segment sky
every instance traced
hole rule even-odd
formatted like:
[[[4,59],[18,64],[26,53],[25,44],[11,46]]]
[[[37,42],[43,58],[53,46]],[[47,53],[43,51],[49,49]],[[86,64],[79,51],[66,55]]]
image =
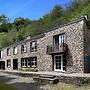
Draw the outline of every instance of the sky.
[[[11,21],[18,17],[28,18],[32,20],[36,20],[43,16],[51,11],[56,4],[60,4],[60,5],[64,6],[70,2],[72,0],[0,0],[0,15],[5,14]]]

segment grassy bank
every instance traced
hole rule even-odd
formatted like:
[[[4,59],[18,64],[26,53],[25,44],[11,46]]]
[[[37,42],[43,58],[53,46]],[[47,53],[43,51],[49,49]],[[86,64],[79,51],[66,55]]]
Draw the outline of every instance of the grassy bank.
[[[10,85],[0,82],[0,90],[18,90],[18,89]]]
[[[51,85],[51,88],[52,86],[54,90],[90,90],[90,86],[77,86],[70,84],[58,83],[59,84]]]

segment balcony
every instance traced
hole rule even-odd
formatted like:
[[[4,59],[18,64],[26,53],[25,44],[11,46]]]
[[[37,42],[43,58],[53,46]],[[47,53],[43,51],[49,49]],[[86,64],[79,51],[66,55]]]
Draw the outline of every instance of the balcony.
[[[63,43],[64,44],[56,44],[48,45],[47,48],[47,54],[51,54],[49,55],[53,54],[62,53],[66,53],[68,49],[67,48],[67,44]]]

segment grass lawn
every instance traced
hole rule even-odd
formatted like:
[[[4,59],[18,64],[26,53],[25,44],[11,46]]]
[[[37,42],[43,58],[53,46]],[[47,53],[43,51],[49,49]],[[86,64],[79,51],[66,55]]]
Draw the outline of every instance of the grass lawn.
[[[59,84],[51,85],[51,88],[52,86],[54,90],[90,90],[90,86],[77,86],[69,84],[61,83],[57,83]]]
[[[0,90],[18,90],[18,89],[10,85],[0,82]]]

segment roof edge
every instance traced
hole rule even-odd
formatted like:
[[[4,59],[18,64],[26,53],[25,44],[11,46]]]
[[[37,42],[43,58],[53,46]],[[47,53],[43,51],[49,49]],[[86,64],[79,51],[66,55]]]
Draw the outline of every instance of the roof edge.
[[[72,20],[59,26],[49,29],[45,30],[44,33],[46,33],[54,30],[65,26],[72,25],[70,24],[76,23],[80,21],[85,20],[87,23],[87,20],[85,16],[82,16],[82,17]]]

